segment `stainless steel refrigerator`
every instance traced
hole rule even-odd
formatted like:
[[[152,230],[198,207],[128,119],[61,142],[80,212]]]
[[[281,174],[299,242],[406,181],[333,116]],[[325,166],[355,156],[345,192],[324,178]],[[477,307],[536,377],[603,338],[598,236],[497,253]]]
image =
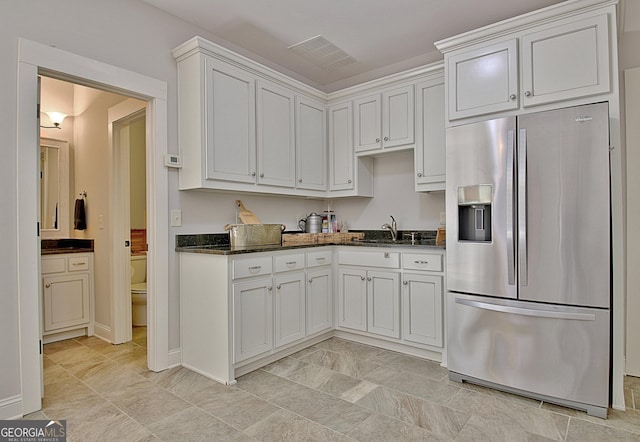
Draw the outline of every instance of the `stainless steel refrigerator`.
[[[447,227],[447,295],[446,309],[448,370],[451,380],[473,382],[584,410],[593,415],[605,418],[610,400],[610,304],[611,300],[609,130],[608,103],[598,103],[454,127],[447,130],[446,201]]]

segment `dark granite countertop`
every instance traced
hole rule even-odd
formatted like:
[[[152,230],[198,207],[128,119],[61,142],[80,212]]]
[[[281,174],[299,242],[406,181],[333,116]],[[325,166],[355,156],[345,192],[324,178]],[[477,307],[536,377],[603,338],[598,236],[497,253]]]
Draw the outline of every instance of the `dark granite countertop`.
[[[94,239],[65,238],[60,239],[41,239],[41,255],[47,255],[71,253],[86,253],[94,251]]]
[[[419,250],[426,250],[431,249],[444,250],[445,246],[435,246],[435,231],[426,231],[416,232],[414,244],[411,243],[410,232],[399,232],[398,239],[395,243],[388,240],[389,233],[385,231],[364,231],[364,239],[344,242],[280,245],[281,244],[240,247],[230,247],[228,234],[208,234],[176,235],[176,252],[199,253],[222,255],[230,255],[263,252],[287,250],[305,248],[325,246],[353,246],[379,248],[405,248]],[[283,234],[295,234],[295,232],[286,232]]]

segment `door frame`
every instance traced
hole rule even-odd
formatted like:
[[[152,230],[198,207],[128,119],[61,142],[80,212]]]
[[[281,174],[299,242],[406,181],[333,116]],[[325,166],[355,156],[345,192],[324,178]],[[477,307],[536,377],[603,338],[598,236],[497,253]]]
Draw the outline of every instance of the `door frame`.
[[[143,116],[146,118],[146,106],[138,100],[128,99],[108,109],[108,125],[110,152],[109,173],[110,189],[109,204],[111,216],[110,244],[111,248],[110,257],[110,276],[112,291],[111,307],[112,329],[112,339],[114,344],[118,344],[131,341],[132,337],[132,320],[130,288],[131,273],[130,268],[130,246],[125,246],[124,241],[130,241],[130,178],[129,155],[130,151],[129,138],[129,123]],[[147,328],[147,340],[152,341],[155,330]],[[148,290],[147,299],[153,296]],[[146,201],[150,195],[146,195]]]
[[[42,365],[40,358],[41,346],[39,300],[41,296],[40,271],[40,238],[38,234],[38,194],[37,181],[39,161],[37,107],[39,74],[137,98],[147,102],[148,170],[152,173],[147,178],[149,200],[148,204],[148,290],[155,294],[148,302],[148,328],[156,331],[148,344],[148,367],[155,372],[168,368],[168,237],[168,172],[163,163],[163,157],[167,150],[167,83],[147,76],[25,39],[18,38],[17,91],[17,141],[16,145],[17,201],[17,244],[16,259],[18,274],[19,336],[22,403],[23,415],[41,409]]]

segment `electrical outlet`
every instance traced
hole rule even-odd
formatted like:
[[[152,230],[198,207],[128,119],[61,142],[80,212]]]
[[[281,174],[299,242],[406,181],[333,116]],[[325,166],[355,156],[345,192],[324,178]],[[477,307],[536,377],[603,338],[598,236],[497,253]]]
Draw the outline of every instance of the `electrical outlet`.
[[[182,223],[181,218],[181,210],[171,210],[171,227],[180,227]]]

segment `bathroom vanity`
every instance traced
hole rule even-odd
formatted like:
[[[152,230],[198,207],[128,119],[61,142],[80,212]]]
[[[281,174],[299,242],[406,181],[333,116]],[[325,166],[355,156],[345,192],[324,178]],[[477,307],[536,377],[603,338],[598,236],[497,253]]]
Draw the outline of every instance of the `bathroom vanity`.
[[[43,315],[43,343],[49,343],[80,336],[90,336],[94,335],[93,240],[74,240],[43,240],[41,263]]]

